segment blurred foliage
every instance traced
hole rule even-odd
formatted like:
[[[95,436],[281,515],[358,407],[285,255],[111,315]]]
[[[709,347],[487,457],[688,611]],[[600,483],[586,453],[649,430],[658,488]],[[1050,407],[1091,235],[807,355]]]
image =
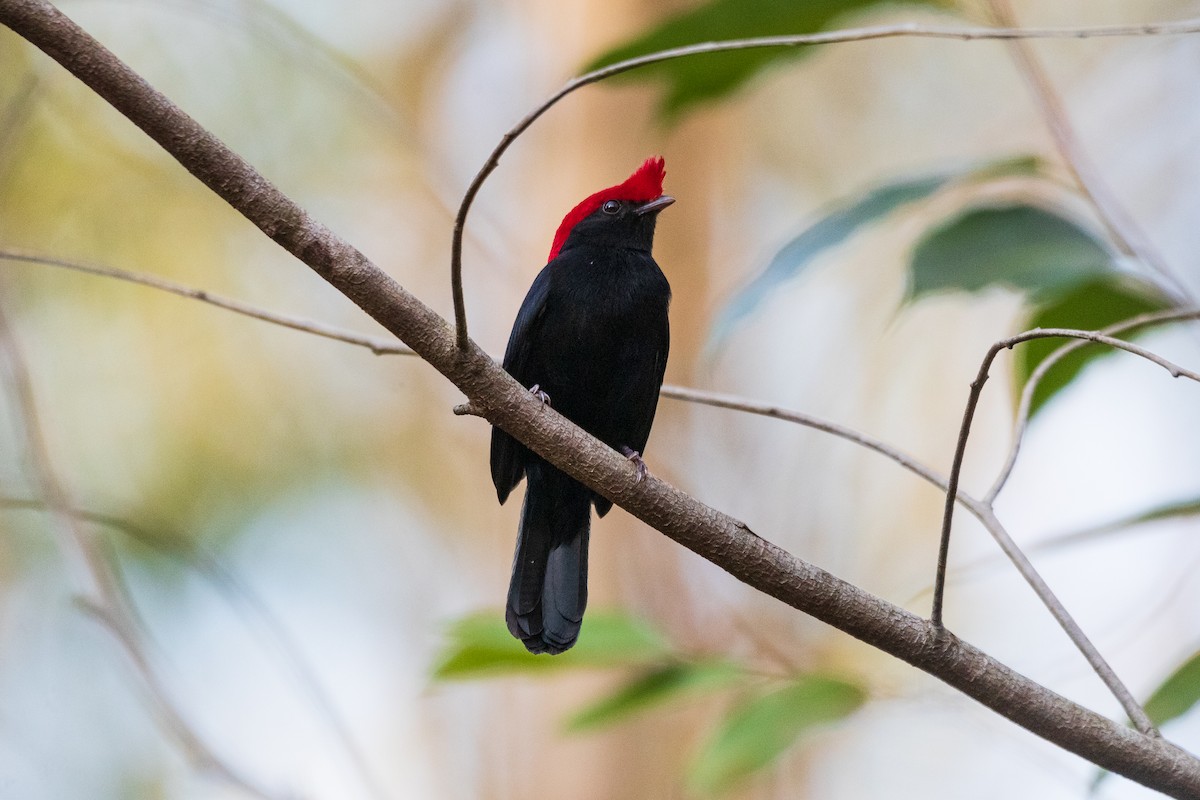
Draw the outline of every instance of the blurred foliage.
[[[1200,700],[1200,650],[1187,659],[1155,689],[1142,707],[1156,728],[1160,728],[1166,723],[1184,715],[1193,709]],[[1098,770],[1090,786],[1090,794],[1094,794],[1111,773],[1106,770]]]
[[[866,226],[905,206],[928,198],[944,188],[966,184],[977,184],[1008,176],[1035,174],[1040,168],[1039,160],[1030,156],[1020,156],[980,165],[976,164],[883,183],[859,196],[833,205],[812,224],[781,248],[765,268],[730,300],[718,314],[709,337],[709,350],[720,346],[739,321],[751,315],[779,285],[798,276],[822,253],[843,243]]]
[[[529,653],[506,629],[502,615],[482,612],[455,620],[448,629],[449,641],[438,660],[433,676],[439,679],[467,679],[510,673],[538,672],[585,667],[625,666],[648,663],[664,658],[670,648],[660,634],[636,620],[620,615],[599,613],[589,614],[586,625],[587,634],[569,651],[555,658],[539,657]]]
[[[753,37],[806,34],[829,29],[849,13],[899,5],[948,6],[937,0],[815,0],[712,0],[670,18],[648,31],[604,53],[586,65],[582,71],[590,71],[618,62],[660,51],[700,43]],[[767,66],[783,60],[796,60],[816,51],[811,47],[769,47],[700,55],[657,63],[625,73],[620,79],[631,81],[657,81],[667,84],[659,110],[665,118],[675,118],[700,104],[725,97],[740,88]]]
[[[610,724],[650,708],[690,694],[723,688],[747,677],[740,666],[731,662],[698,660],[690,662],[673,662],[652,667],[635,675],[615,692],[580,710],[567,722],[570,730],[581,731]]]
[[[859,708],[867,698],[863,689],[842,679],[820,675],[799,676],[778,689],[754,696],[736,706],[721,724],[695,760],[690,777],[690,784],[704,794],[721,794],[735,787],[753,773],[769,765],[793,745],[800,736],[815,727],[841,720]]]
[[[1156,726],[1160,726],[1171,720],[1181,716],[1192,709],[1200,700],[1200,651],[1189,658],[1156,689],[1145,704],[1144,709]]]
[[[1030,205],[1015,204],[1002,206],[969,209],[926,233],[916,245],[910,261],[907,300],[911,302],[929,294],[945,291],[978,291],[998,286],[1020,291],[1036,301],[1059,296],[1082,283],[1101,277],[1114,269],[1114,256],[1107,247],[1079,225],[1054,212]]]
[[[1068,328],[1084,330],[1098,330],[1138,315],[1171,307],[1171,302],[1154,287],[1127,275],[1108,274],[1100,276],[1069,289],[1034,307],[1022,325],[1024,329],[1043,328]],[[1030,415],[1036,414],[1050,398],[1070,384],[1088,363],[1113,351],[1109,348],[1095,343],[1077,349],[1063,358],[1048,371],[1034,390]],[[1065,345],[1064,339],[1035,339],[1015,349],[1016,389],[1019,395],[1030,376],[1043,360]]]
[[[1023,293],[1029,310],[1021,328],[1053,327],[1096,330],[1146,312],[1167,309],[1173,304],[1160,290],[1140,279],[1121,272],[1111,250],[1079,224],[1053,211],[1028,204],[970,209],[924,235],[915,248],[910,262],[908,300],[941,291],[976,291],[999,286]],[[1090,361],[1113,352],[1109,347],[1089,346],[1075,351],[1050,370],[1036,389],[1030,415],[1036,414],[1055,394],[1067,387]],[[1037,339],[1018,346],[1014,360],[1015,388],[1018,396],[1035,368],[1047,357],[1070,342],[1060,339]]]
[[[1145,280],[1122,271],[1113,250],[1082,225],[1058,211],[1022,202],[962,208],[921,235],[909,258],[905,305],[942,292],[977,292],[993,288],[1011,289],[1024,295],[1027,310],[1022,328],[1055,327],[1096,330],[1143,313],[1172,308],[1176,304],[1161,290]],[[1014,176],[1042,184],[1051,184],[1039,160],[1030,155],[882,183],[855,197],[833,205],[778,251],[768,264],[724,305],[711,327],[709,350],[721,346],[738,324],[756,312],[778,286],[801,275],[818,255],[842,244],[864,228],[908,206],[931,199],[941,191],[964,186],[977,189]],[[1089,363],[1112,352],[1109,348],[1097,346],[1077,349],[1052,368],[1037,386],[1030,412],[1034,416],[1053,396],[1069,385]],[[1057,339],[1040,339],[1019,345],[1014,362],[1015,391],[1019,396],[1031,374],[1045,358],[1070,342]]]
[[[630,677],[613,690],[577,711],[565,722],[569,731],[591,731],[615,724],[643,712],[686,698],[734,692],[740,696],[691,763],[687,780],[695,791],[713,796],[726,793],[757,772],[771,765],[812,728],[841,720],[858,708],[866,699],[865,689],[840,677],[803,673],[766,677],[747,664],[683,652],[671,646],[663,635],[640,620],[614,613],[590,613],[578,645],[565,653],[554,657],[530,654],[507,630],[501,612],[480,612],[453,621],[447,628],[448,640],[433,670],[434,679],[444,681],[518,674],[536,675],[582,668],[615,668],[630,671]]]
[[[14,281],[13,305],[48,307],[39,362],[46,365],[47,385],[101,387],[97,394],[68,398],[56,416],[114,433],[72,464],[104,488],[145,528],[185,531],[175,543],[147,533],[148,548],[171,544],[195,560],[194,531],[240,530],[259,508],[330,477],[390,474],[441,499],[446,485],[433,470],[454,468],[450,459],[397,458],[397,451],[435,452],[445,431],[428,424],[438,405],[410,390],[404,423],[391,416],[388,436],[361,422],[395,410],[394,398],[343,383],[326,390],[361,405],[336,407],[304,373],[321,374],[319,348],[302,341],[294,352],[246,343],[245,329],[224,322],[190,326],[192,311],[123,299],[125,288],[84,287],[74,299],[50,278]],[[275,281],[265,260],[278,254],[255,234],[240,239],[243,223],[81,87],[34,73],[29,49],[0,30],[0,74],[27,76],[7,87],[11,101],[0,110],[0,235],[11,244],[74,249],[128,265],[151,264],[161,271],[278,299],[280,290],[297,285],[297,301],[317,279]],[[498,613],[455,620],[433,673],[441,681],[599,669],[622,671],[626,679],[567,719],[569,730],[593,731],[687,699],[730,696],[731,706],[692,762],[688,784],[701,793],[722,794],[771,764],[815,727],[845,719],[866,701],[866,690],[843,677],[808,673],[765,677],[748,664],[679,651],[659,631],[625,615],[592,613],[578,646],[560,657],[532,656],[508,633]],[[909,263],[909,302],[940,292],[1009,287],[1027,297],[1026,326],[1097,328],[1172,303],[1158,288],[1120,272],[1110,247],[1060,210],[1024,204],[962,208],[920,238]],[[340,158],[297,160],[295,153],[345,152],[363,136],[362,104],[372,107],[371,118],[401,130],[349,62],[328,50],[312,62],[355,96],[350,106],[292,107],[311,73],[292,60],[251,70],[236,56],[223,59],[245,101],[236,113],[220,91],[208,98],[232,117],[256,109],[254,120],[215,120],[243,138],[233,144],[317,200],[329,192],[326,182],[347,168]],[[887,181],[830,208],[785,247],[723,310],[711,335],[718,344],[784,282],[798,278],[814,260],[876,223],[955,188],[1019,176],[1050,186],[1036,158],[1022,157]],[[826,31],[852,13],[866,14],[897,3],[880,0],[710,0],[681,13],[594,59],[588,69],[671,47],[750,36]],[[664,83],[661,114],[671,119],[744,88],[769,65],[814,54],[816,47],[758,49],[678,59],[628,72],[621,80]],[[1146,710],[1160,724],[1190,711],[1200,697],[1199,653],[1178,669],[1151,697]],[[1055,367],[1034,397],[1036,411],[1106,349],[1090,345]],[[1015,360],[1018,388],[1060,342],[1045,340],[1022,345]],[[282,17],[256,26],[297,45],[282,53],[309,53],[319,41]],[[1126,524],[1198,513],[1196,500],[1149,510]],[[364,160],[358,170],[398,186],[399,165]],[[86,373],[116,353],[131,375]],[[137,397],[120,393],[139,365],[148,377]],[[215,86],[222,82],[182,61],[178,73]],[[357,172],[343,177],[354,191],[347,216],[360,212]],[[240,268],[254,260],[269,295]],[[72,299],[69,328],[52,310]],[[910,0],[899,5],[949,7],[939,0]],[[436,58],[420,57],[432,75],[442,67]],[[106,419],[91,408],[123,410]],[[170,329],[176,336],[148,336],[146,331]],[[56,362],[46,353],[79,353]],[[261,126],[287,135],[262,137]],[[83,439],[67,426],[63,440]]]

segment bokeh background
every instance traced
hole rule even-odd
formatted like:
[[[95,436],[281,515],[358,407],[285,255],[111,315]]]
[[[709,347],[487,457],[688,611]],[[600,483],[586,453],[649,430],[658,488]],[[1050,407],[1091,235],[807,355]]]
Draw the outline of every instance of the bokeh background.
[[[178,710],[224,762],[279,795],[315,798],[692,798],[687,770],[739,690],[697,695],[586,734],[565,731],[564,719],[626,678],[622,670],[576,670],[443,683],[431,677],[453,620],[478,610],[501,614],[520,503],[497,507],[487,471],[487,425],[449,413],[460,395],[418,359],[379,355],[137,286],[46,266],[0,261],[0,304],[31,378],[48,453],[73,505],[126,523],[92,529],[122,572],[152,665]],[[706,348],[715,316],[788,240],[834,202],[896,177],[951,163],[1030,153],[1058,163],[1047,129],[1004,44],[906,39],[836,45],[765,71],[731,96],[664,118],[655,84],[598,84],[565,100],[516,143],[478,197],[467,229],[465,271],[472,336],[496,355],[563,213],[586,194],[622,179],[647,155],[663,153],[676,205],[661,217],[655,253],[674,287],[671,383],[731,392],[824,416],[881,437],[946,472],[969,382],[990,343],[1019,329],[1023,299],[1013,292],[949,293],[901,309],[909,249],[944,208],[926,204],[873,225],[781,286],[715,349]],[[502,132],[596,56],[696,3],[380,0],[65,0],[59,6],[289,194],[442,314],[450,314],[448,259],[453,209]],[[848,719],[815,732],[728,795],[747,798],[1085,797],[1096,771],[924,676],[749,589],[618,510],[592,528],[591,607],[643,619],[682,652],[727,657],[770,673],[819,669],[865,686],[871,700]],[[344,328],[382,335],[357,309],[236,215],[90,92],[8,31],[0,31],[0,248],[143,272]],[[0,507],[0,798],[242,798],[242,791],[191,762],[163,726],[125,650],[76,602],[82,587],[42,511]],[[782,546],[896,604],[927,613],[942,500],[939,493],[888,461],[833,437],[774,421],[663,399],[647,455],[650,469]],[[1037,418],[997,511],[1023,545],[1200,494],[1196,388],[1131,357],[1099,361]],[[1200,40],[1193,36],[1035,42],[1083,145],[1110,189],[1193,295],[1200,295]],[[1196,520],[1182,516],[1036,555],[1038,567],[1140,698],[1200,647]],[[979,526],[960,515],[946,619],[953,630],[1039,682],[1118,719],[1120,710]],[[1200,16],[1200,3],[1169,0],[1015,3],[1024,25],[1092,25]],[[982,493],[1004,457],[1013,410],[1011,375],[1003,355],[975,422],[964,485]],[[38,497],[23,413],[9,390],[0,397],[0,492],[8,501]],[[949,10],[896,6],[842,19],[840,23],[984,21],[981,5]],[[1200,339],[1186,330],[1148,336],[1143,343],[1183,364],[1200,364]],[[1112,777],[1094,789],[1104,799],[1151,797],[1149,791]],[[1167,728],[1183,746],[1200,751],[1200,714]]]

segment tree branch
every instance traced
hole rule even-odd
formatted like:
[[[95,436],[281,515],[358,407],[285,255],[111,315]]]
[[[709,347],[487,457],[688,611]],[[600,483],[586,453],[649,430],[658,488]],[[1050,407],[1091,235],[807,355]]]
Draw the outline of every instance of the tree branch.
[[[950,473],[937,560],[931,616],[931,622],[936,626],[942,626],[945,584],[953,514],[965,451],[975,411],[994,359],[1001,351],[1035,339],[1065,337],[1100,343],[1135,354],[1163,367],[1174,377],[1187,377],[1200,383],[1200,375],[1177,365],[1141,347],[1100,332],[1065,329],[1035,329],[997,342],[989,349],[971,386],[962,422]],[[1042,598],[1068,634],[1082,650],[1097,673],[1121,703],[1130,718],[1142,732],[1157,735],[1153,724],[1127,688],[1069,615],[1028,561],[1007,535],[997,536],[997,531],[989,527],[999,543]],[[983,505],[987,516],[995,519],[991,504],[994,494],[990,492]],[[1033,395],[1028,383],[1026,389]]]
[[[56,267],[86,274],[115,279],[148,287],[189,299],[198,300],[244,316],[334,340],[367,348],[377,355],[415,355],[412,349],[393,341],[350,332],[316,321],[269,311],[207,291],[143,273],[103,266],[87,264],[48,256],[5,250],[0,250],[0,260]]]
[[[1200,796],[1200,760],[1168,742],[1133,731],[1051,692],[951,634],[800,559],[755,535],[745,524],[708,507],[652,475],[640,480],[626,459],[540,403],[469,340],[462,347],[453,328],[350,245],[310,217],[241,159],[44,0],[0,0],[0,21],[43,50],[139,126],[195,176],[279,244],[299,258],[455,384],[484,415],[565,472],[747,584],[930,673],[1025,728],[1109,770],[1179,799]]]
[[[1185,377],[1200,383],[1200,374],[1180,366],[1144,348],[1101,332],[1070,329],[1038,328],[994,343],[985,355],[976,378],[972,381],[948,480],[948,489],[941,534],[931,618],[935,625],[941,625],[946,565],[956,495],[967,443],[976,408],[989,374],[991,365],[998,353],[1024,342],[1045,338],[1073,338],[1107,345],[1139,356],[1166,369],[1172,377]],[[1199,312],[1191,311],[1188,316]]]
[[[1137,714],[1140,708],[1098,651],[996,517],[989,500],[980,501],[960,490],[956,491],[957,502],[965,506],[984,526],[1091,666],[1130,713]],[[384,340],[341,331],[318,323],[263,311],[236,301],[216,297],[205,291],[122,270],[78,264],[59,259],[0,251],[0,259],[59,267],[136,283],[216,305],[254,318],[367,348],[378,354],[393,353],[412,355],[412,350]],[[899,449],[851,428],[801,412],[736,396],[664,384],[661,393],[664,397],[767,417],[801,425],[839,437],[885,456],[942,491],[947,492],[946,479]],[[479,415],[479,411],[468,403],[455,407],[454,413]]]
[[[668,49],[618,62],[574,78],[524,117],[505,134],[469,184],[455,217],[451,253],[451,280],[457,346],[466,347],[468,335],[462,276],[462,245],[467,215],[483,183],[499,164],[500,159],[514,141],[540,117],[561,100],[580,88],[641,67],[689,56],[753,49],[784,48],[905,37],[944,39],[964,41],[1119,37],[1153,35],[1180,35],[1200,32],[1200,18],[1173,22],[1091,27],[1051,28],[923,26],[915,23],[902,23],[797,35],[769,36],[701,43]]]
[[[1042,379],[1060,361],[1072,353],[1090,344],[1090,340],[1079,340],[1068,343],[1054,351],[1039,363],[1024,384],[1012,433],[1009,453],[993,484],[984,497],[986,503],[991,504],[1003,489],[1015,466],[1029,421],[1033,398]],[[1200,309],[1188,308],[1146,313],[1120,322],[1103,329],[1099,333],[1111,336],[1132,331],[1140,328],[1172,322],[1200,319]]]

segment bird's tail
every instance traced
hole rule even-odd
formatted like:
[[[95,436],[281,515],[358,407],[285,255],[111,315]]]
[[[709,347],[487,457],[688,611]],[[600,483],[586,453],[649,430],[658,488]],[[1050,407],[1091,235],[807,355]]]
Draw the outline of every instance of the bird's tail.
[[[509,590],[506,617],[509,630],[530,652],[556,654],[569,649],[577,640],[587,600],[587,566],[591,492],[558,470],[545,464],[530,464],[527,468],[527,484]]]

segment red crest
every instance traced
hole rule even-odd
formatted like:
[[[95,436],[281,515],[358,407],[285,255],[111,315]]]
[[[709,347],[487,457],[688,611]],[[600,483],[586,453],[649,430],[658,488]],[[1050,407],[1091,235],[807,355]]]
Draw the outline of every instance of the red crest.
[[[647,159],[630,177],[620,184],[599,191],[589,196],[573,208],[564,218],[555,235],[548,260],[553,260],[557,255],[569,236],[575,225],[590,215],[605,202],[611,199],[630,201],[641,203],[656,199],[663,194],[663,182],[665,175],[665,161],[660,155]]]

